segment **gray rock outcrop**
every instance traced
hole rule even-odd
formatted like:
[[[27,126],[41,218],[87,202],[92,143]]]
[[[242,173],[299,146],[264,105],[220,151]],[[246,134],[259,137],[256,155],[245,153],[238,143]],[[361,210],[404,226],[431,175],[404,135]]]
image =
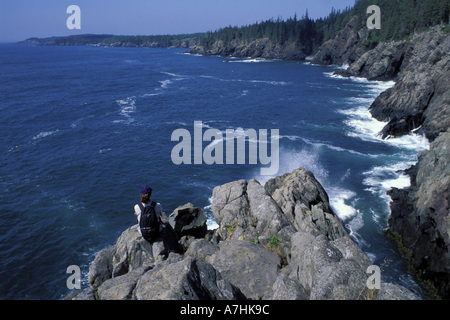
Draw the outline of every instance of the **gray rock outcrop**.
[[[178,240],[178,235],[169,223],[165,222],[159,239],[152,243],[146,242],[139,233],[136,224],[124,231],[114,246],[100,251],[91,264],[88,279],[91,288],[72,292],[64,299],[142,300],[146,299],[157,300],[204,300],[276,299],[291,300],[330,299],[408,299],[415,298],[409,291],[399,285],[382,283],[381,290],[368,290],[366,269],[371,263],[369,259],[349,237],[338,217],[333,214],[325,191],[310,172],[301,168],[289,174],[278,177],[266,185],[267,190],[255,180],[239,180],[216,187],[213,192],[212,210],[220,227],[211,234],[210,230],[204,238],[191,236],[189,241]],[[192,224],[192,219],[174,219],[182,210],[195,211],[195,207],[189,204],[178,208],[172,217],[179,231]],[[296,214],[316,216],[313,220],[295,217]],[[309,209],[311,213],[295,210],[296,207]]]
[[[417,35],[408,40],[393,42],[380,43],[373,49],[362,53],[358,51],[358,58],[354,61],[344,57],[344,61],[333,59],[334,64],[348,63],[349,67],[345,70],[339,70],[335,73],[344,76],[362,77],[371,80],[396,80],[395,86],[380,94],[369,108],[371,113],[377,120],[389,122],[382,131],[383,138],[390,136],[400,136],[420,127],[430,140],[434,140],[441,132],[445,132],[450,126],[450,93],[448,89],[450,85],[449,75],[450,71],[450,36],[438,26]]]
[[[450,254],[449,250],[450,246],[450,130],[440,135],[431,145],[430,149],[419,154],[419,162],[410,172],[412,176],[410,188],[401,190],[397,189],[390,190],[389,194],[393,200],[389,222],[390,230],[399,236],[399,244],[407,249],[409,261],[415,271],[419,273],[421,279],[433,282],[438,294],[445,298],[449,298],[450,286]]]
[[[450,213],[449,200],[450,177],[447,169],[449,156],[450,142],[448,130],[450,126],[450,36],[442,26],[435,26],[427,31],[416,34],[409,39],[395,42],[379,43],[374,49],[363,52],[356,51],[357,58],[353,62],[346,57],[340,60],[336,56],[339,52],[338,48],[330,62],[336,64],[349,63],[349,68],[335,72],[344,76],[362,77],[372,80],[395,80],[395,85],[378,96],[369,109],[374,118],[387,122],[381,133],[383,138],[399,137],[414,131],[425,135],[431,142],[431,150],[422,152],[418,157],[418,164],[405,172],[411,176],[411,187],[401,190],[395,188],[388,192],[392,199],[391,207],[390,232],[402,249],[411,267],[411,271],[419,277],[435,287],[435,294],[448,299],[450,290],[449,225]],[[315,56],[320,57],[329,51],[331,47],[325,47]],[[345,46],[340,42],[340,51]],[[340,41],[337,36],[335,43]]]
[[[180,238],[187,235],[197,237],[205,237],[207,230],[207,219],[203,209],[195,207],[190,203],[175,209],[172,214],[169,215],[169,223]]]
[[[333,39],[326,41],[312,59],[311,63],[323,65],[341,65],[346,63],[349,64],[355,61],[364,53],[364,49],[359,46],[361,37],[364,37],[363,33],[355,29],[357,17],[353,17],[339,34]]]
[[[231,57],[244,58],[280,59],[281,60],[304,60],[306,56],[300,49],[296,47],[295,43],[288,43],[283,45],[273,42],[269,39],[265,38],[261,38],[250,41],[238,40],[239,39],[232,40],[227,46],[222,40],[218,40],[208,46],[205,46],[200,44],[189,50],[188,52],[192,54],[211,55],[215,55]]]
[[[330,205],[327,193],[316,179],[312,173],[303,168],[299,168],[290,173],[275,178],[268,181],[265,185],[267,191],[277,203],[296,230],[303,231],[316,235],[323,234],[330,240],[334,240],[344,236],[347,234],[342,222],[333,211]]]

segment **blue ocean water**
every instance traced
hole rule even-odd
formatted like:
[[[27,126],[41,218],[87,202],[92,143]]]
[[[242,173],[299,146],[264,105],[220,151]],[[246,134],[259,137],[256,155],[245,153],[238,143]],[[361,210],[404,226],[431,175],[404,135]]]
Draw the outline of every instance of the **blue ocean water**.
[[[202,121],[204,130],[214,128],[224,133],[229,129],[279,129],[280,161],[278,176],[302,166],[313,172],[328,192],[333,209],[344,221],[354,240],[381,269],[384,280],[404,285],[422,297],[421,290],[410,275],[392,243],[384,237],[389,211],[389,199],[385,193],[391,186],[407,186],[410,179],[399,172],[415,162],[418,151],[429,147],[427,139],[413,134],[402,138],[382,140],[377,134],[384,125],[370,117],[368,108],[375,97],[394,83],[341,78],[331,75],[336,67],[315,66],[305,62],[289,62],[188,55],[181,49],[110,48],[96,47],[45,47],[2,43],[0,47],[0,229],[0,299],[58,299],[70,292],[66,286],[68,265],[79,265],[82,272],[82,288],[88,288],[87,277],[90,263],[98,251],[114,244],[121,232],[136,222],[133,212],[142,184],[150,184],[154,189],[153,198],[162,204],[164,213],[169,214],[178,206],[190,202],[205,209],[210,218],[209,227],[215,227],[210,207],[214,186],[239,179],[257,178],[262,184],[272,177],[260,175],[261,164],[229,165],[175,165],[170,156],[176,143],[170,140],[175,129],[185,129],[194,134],[194,121]]]

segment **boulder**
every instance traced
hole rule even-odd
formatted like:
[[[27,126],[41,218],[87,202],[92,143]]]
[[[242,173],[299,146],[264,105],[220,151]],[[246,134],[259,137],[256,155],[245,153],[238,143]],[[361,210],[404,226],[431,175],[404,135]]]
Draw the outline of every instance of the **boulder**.
[[[200,259],[204,261],[210,256],[214,255],[218,250],[219,252],[219,246],[211,242],[207,241],[204,239],[195,239],[190,245],[188,249],[185,253],[185,256],[189,256]]]
[[[88,281],[93,288],[97,288],[105,281],[111,278],[113,273],[113,265],[112,263],[116,248],[115,247],[111,247],[102,250],[96,254],[94,261],[91,263],[89,272],[88,277]]]
[[[144,269],[153,267],[158,260],[166,258],[170,252],[182,252],[176,234],[168,223],[164,223],[160,236],[155,242],[151,243],[145,240],[138,231],[138,226],[135,225],[125,230],[118,239],[115,246],[107,249],[101,250],[96,256],[94,260],[91,264],[88,276],[88,281],[92,288],[97,289],[102,283],[111,278],[118,277],[136,269],[143,267]]]
[[[289,243],[292,233],[295,231],[277,204],[267,192],[261,184],[252,178],[248,183],[244,180],[234,181],[214,188],[213,193],[212,210],[216,221],[219,225],[218,233],[220,234],[222,239],[235,239],[246,240],[255,242],[266,241],[273,236],[280,238],[283,244]]]
[[[346,237],[331,241],[323,234],[316,236],[300,231],[293,235],[292,241],[291,262],[286,271],[291,279],[298,282],[305,290],[311,300],[369,300],[376,299],[378,294],[377,290],[369,290],[367,287],[368,274],[366,273],[367,267],[371,265],[370,260],[356,245],[352,244],[352,240],[348,237]],[[402,292],[401,297],[407,296],[411,298],[415,298],[413,294],[404,288],[391,283],[389,288],[395,288],[396,292]]]
[[[96,296],[94,290],[92,289],[88,289],[86,290],[76,290],[67,295],[62,299],[64,300],[96,300]]]
[[[213,199],[211,207],[214,217],[217,223],[224,226],[231,225],[248,225],[249,207],[248,198],[246,193],[247,187],[247,180],[239,180],[215,187],[213,190]]]
[[[208,263],[198,259],[190,257],[187,257],[179,262],[169,264],[161,268],[157,268],[146,273],[141,277],[137,283],[134,295],[137,300],[236,300],[244,298],[238,289],[232,285],[227,281]]]
[[[271,300],[309,300],[309,296],[304,289],[298,282],[291,279],[288,276],[285,272],[280,272],[273,286],[273,295]]]
[[[264,235],[268,237],[275,235],[283,241],[289,241],[291,236],[295,231],[287,218],[283,213],[276,201],[274,200],[260,183],[254,179],[251,179],[248,184],[247,188],[247,192],[250,209],[250,213],[254,222],[255,230],[258,235]]]
[[[192,236],[197,238],[201,238],[205,236],[207,231],[207,220],[206,216],[204,212],[201,208],[194,207],[191,203],[189,203],[175,209],[169,217],[169,222],[172,227],[180,238],[184,236]]]
[[[303,168],[299,168],[290,173],[285,174],[270,180],[264,185],[268,192],[277,203],[296,230],[304,231],[315,235],[324,234],[331,240],[345,236],[347,233],[341,220],[335,214],[330,206],[328,196],[326,192],[311,172]]]
[[[235,240],[219,242],[218,251],[211,255],[206,257],[206,261],[212,265],[224,278],[232,284],[240,289],[247,299],[257,300],[264,299],[268,299],[273,296],[273,291],[272,287],[277,279],[279,269],[281,268],[280,257],[276,254],[259,245],[247,241]]]
[[[76,291],[66,296],[65,299],[82,300],[96,299],[111,300],[149,299],[206,300],[272,299],[293,300],[322,299],[374,299],[378,293],[382,299],[396,298],[407,299],[415,297],[407,290],[395,285],[385,285],[377,292],[366,289],[367,268],[372,262],[349,237],[331,210],[326,193],[310,172],[300,168],[292,173],[278,177],[268,182],[265,188],[254,179],[234,181],[214,188],[212,208],[220,227],[215,236],[200,238],[185,235],[178,241],[178,235],[168,222],[164,222],[160,237],[153,243],[144,240],[135,225],[125,230],[118,239],[115,246],[99,251],[90,267],[89,276],[90,289]],[[172,216],[173,225],[181,234],[186,226],[194,226],[196,218],[201,217],[201,211],[189,204],[178,208]],[[298,214],[312,216],[310,220],[304,217],[300,219]]]
[[[417,297],[408,290],[402,286],[393,284],[391,283],[386,283],[382,282],[380,287],[381,287],[377,295],[377,300],[417,300]]]
[[[104,282],[98,287],[97,292],[97,300],[132,300],[133,292],[136,286],[136,284],[141,277],[149,269],[144,267],[140,267],[131,271],[130,272],[118,277],[112,278]]]

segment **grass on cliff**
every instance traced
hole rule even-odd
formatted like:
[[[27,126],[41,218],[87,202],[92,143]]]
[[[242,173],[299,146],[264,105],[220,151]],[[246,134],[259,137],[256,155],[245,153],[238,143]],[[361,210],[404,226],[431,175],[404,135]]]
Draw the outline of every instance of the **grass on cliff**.
[[[425,279],[423,279],[421,271],[413,267],[413,250],[408,248],[404,246],[402,237],[399,233],[394,231],[389,228],[386,232],[386,237],[394,242],[399,251],[400,255],[404,258],[407,264],[407,271],[417,279],[419,284],[423,287],[431,299],[436,300],[440,300],[443,299],[439,296],[438,291],[432,281]]]

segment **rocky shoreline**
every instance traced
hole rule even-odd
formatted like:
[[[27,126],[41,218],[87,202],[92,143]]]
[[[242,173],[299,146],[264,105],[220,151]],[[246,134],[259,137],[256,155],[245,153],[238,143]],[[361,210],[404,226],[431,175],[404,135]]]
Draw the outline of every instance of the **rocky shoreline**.
[[[349,64],[348,69],[336,71],[339,75],[349,77],[362,77],[372,80],[395,80],[395,86],[380,94],[369,109],[374,118],[388,123],[381,132],[383,138],[402,136],[413,132],[425,135],[431,143],[430,150],[424,150],[418,156],[418,164],[405,171],[411,178],[411,187],[401,190],[394,188],[388,193],[391,197],[391,216],[389,220],[389,236],[394,239],[410,265],[410,271],[425,283],[435,297],[450,299],[450,187],[450,89],[450,35],[440,26],[434,27],[425,32],[417,34],[406,40],[381,43],[371,50],[365,51],[358,45],[364,41],[364,34],[356,32],[350,23],[336,38],[324,44],[311,62],[318,64]]]
[[[416,299],[410,291],[398,285],[382,282],[380,290],[368,290],[367,285],[369,259],[350,238],[341,221],[332,211],[325,191],[310,172],[301,168],[291,173],[272,179],[263,187],[256,180],[231,182],[214,188],[212,210],[219,227],[215,232],[206,231],[201,210],[189,204],[175,210],[165,228],[162,238],[151,245],[141,238],[134,225],[123,232],[115,246],[100,251],[91,265],[89,275],[90,289],[72,292],[65,299],[284,299]],[[450,298],[450,213],[449,209],[450,197],[450,84],[449,69],[450,35],[439,25],[408,39],[383,43],[369,49],[361,45],[367,35],[367,30],[356,30],[352,19],[336,38],[325,42],[311,62],[324,65],[349,65],[348,69],[336,71],[339,75],[349,77],[362,77],[372,80],[395,80],[395,86],[379,95],[369,109],[374,118],[388,123],[381,132],[384,139],[414,133],[425,134],[431,143],[430,149],[420,152],[416,165],[406,171],[411,178],[411,187],[399,190],[395,188],[388,192],[392,200],[388,236],[395,240],[409,264],[411,272],[428,285],[435,297]],[[295,60],[304,60],[304,55],[284,53],[294,52],[260,40],[250,43],[235,43],[233,47],[224,47],[217,41],[209,51],[199,46],[188,52],[196,54]]]
[[[222,56],[240,58],[278,59],[281,60],[297,60],[301,61],[306,59],[306,55],[299,50],[294,43],[289,43],[281,45],[263,37],[262,39],[256,39],[252,41],[238,40],[232,40],[230,44],[225,44],[222,40],[215,41],[212,45],[208,46],[198,45],[189,50],[188,53],[195,54],[217,56]]]
[[[190,204],[177,208],[164,223],[164,228],[159,239],[152,244],[144,240],[137,230],[137,225],[130,227],[123,232],[114,246],[101,250],[91,264],[88,278],[90,289],[75,291],[66,296],[66,300],[300,300],[340,299],[345,300],[410,300],[417,299],[410,291],[399,285],[381,281],[380,290],[367,288],[369,259],[349,236],[341,221],[331,209],[326,192],[310,171],[300,168],[292,172],[268,181],[264,187],[254,179],[234,181],[217,187],[213,190],[212,212],[220,228],[206,231],[206,218],[202,210]]]

